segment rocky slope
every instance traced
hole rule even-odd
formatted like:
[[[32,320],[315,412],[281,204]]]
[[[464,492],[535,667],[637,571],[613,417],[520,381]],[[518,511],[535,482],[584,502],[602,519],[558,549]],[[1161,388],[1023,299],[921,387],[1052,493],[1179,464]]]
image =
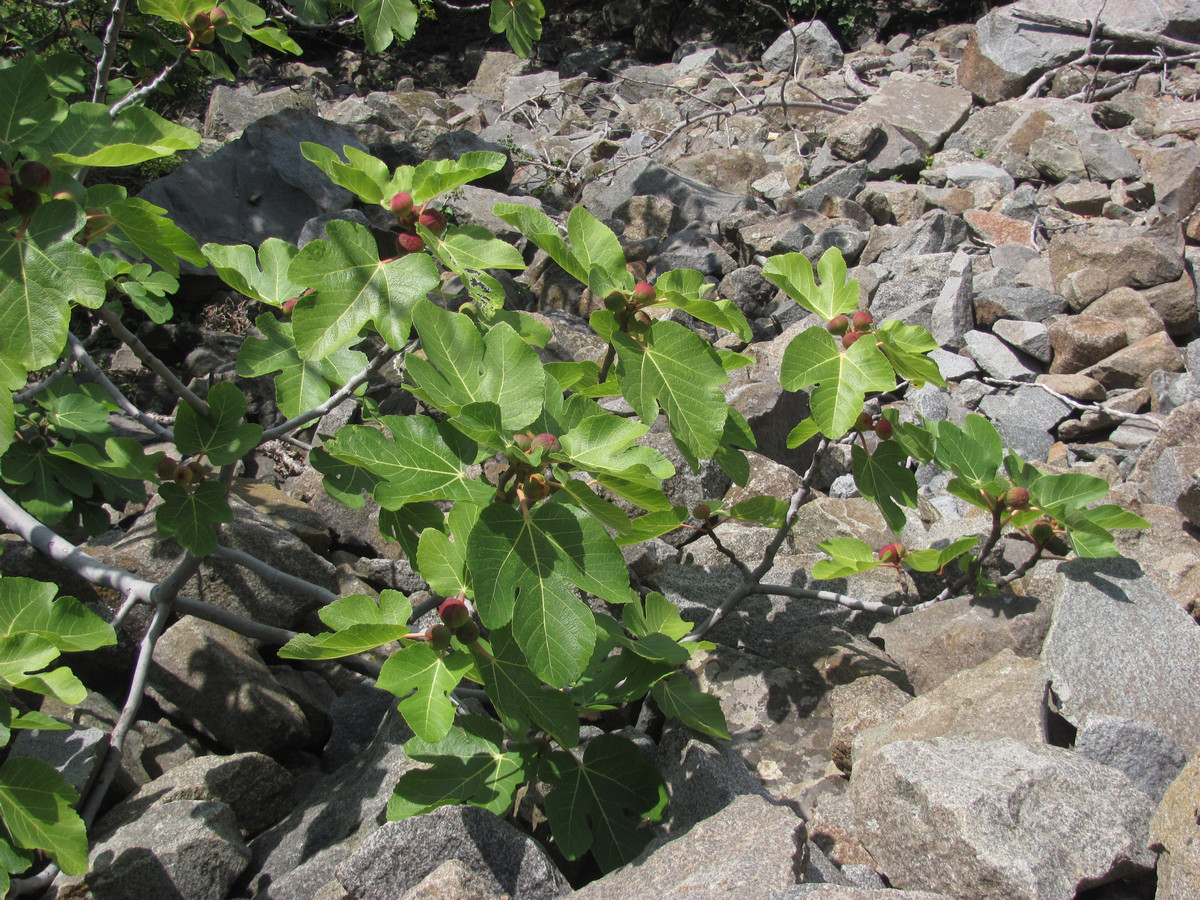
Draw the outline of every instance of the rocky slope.
[[[840,248],[861,284],[863,308],[930,329],[944,348],[937,359],[950,384],[887,399],[902,413],[961,422],[969,411],[985,413],[1022,457],[1050,470],[1098,474],[1151,528],[1120,535],[1125,560],[1042,562],[1005,597],[960,597],[898,620],[807,600],[753,597],[709,635],[719,647],[695,663],[694,677],[721,698],[734,740],[716,746],[647,716],[646,750],[666,772],[674,817],[639,862],[581,888],[585,897],[1003,899],[1200,897],[1200,699],[1200,531],[1200,348],[1195,270],[1200,240],[1200,76],[1187,53],[1199,52],[1200,4],[1108,0],[1100,29],[1063,33],[1018,12],[1094,19],[1099,2],[1026,0],[980,20],[846,51],[820,22],[806,23],[753,56],[703,40],[702,23],[668,29],[618,3],[605,8],[629,39],[558,45],[550,67],[489,51],[460,88],[359,91],[365,68],[280,67],[270,82],[217,87],[206,112],[204,153],[142,192],[202,242],[310,241],[331,217],[386,225],[300,159],[298,141],[364,147],[394,165],[499,148],[513,161],[494,181],[466,188],[448,204],[457,219],[520,240],[490,209],[502,197],[558,214],[580,202],[615,228],[640,276],[685,266],[700,270],[753,321],[754,341],[742,348],[759,360],[725,389],[758,438],[750,486],[738,489],[717,468],[681,472],[669,487],[677,504],[754,493],[790,494],[809,460],[784,441],[808,401],[780,389],[777,365],[789,339],[810,323],[761,276],[764,256]],[[514,826],[476,809],[451,809],[383,825],[391,784],[409,766],[393,699],[342,668],[292,669],[220,626],[183,617],[164,634],[149,685],[162,718],[142,723],[124,762],[123,798],[99,824],[87,888],[97,897],[300,898],[555,897],[572,891],[555,858]],[[333,592],[397,587],[420,601],[424,588],[366,510],[348,511],[320,493],[318,477],[283,446],[244,481],[231,544]],[[896,580],[878,573],[828,584],[809,581],[821,539],[850,535],[882,543],[888,531],[873,505],[854,495],[847,451],[828,462],[770,581],[833,589],[871,601],[895,596]],[[712,543],[655,541],[629,555],[632,572],[698,620],[718,604],[733,574]],[[591,358],[598,350],[584,319],[597,302],[539,254],[511,288],[514,304],[539,312],[554,331],[549,358]],[[216,558],[187,592],[269,625],[306,628],[316,601]],[[233,378],[233,340],[216,330],[170,325],[143,334],[198,378]],[[931,470],[918,472],[925,501],[902,537],[912,547],[987,530]],[[170,570],[148,515],[87,546],[88,552],[150,576]],[[117,712],[99,692],[75,714],[69,745],[44,732],[26,752],[81,762]],[[717,528],[724,545],[749,559],[767,540],[766,530],[729,522]],[[96,664],[75,666],[92,685],[114,685],[128,663],[128,647]],[[243,381],[254,416],[275,418],[270,382]],[[119,353],[112,367],[140,380],[144,408],[155,409],[154,379]],[[4,571],[24,575],[42,565],[6,541]],[[221,292],[207,301],[244,322],[244,304]],[[679,462],[667,436],[652,431],[645,439]],[[347,421],[350,407],[331,414],[322,432]],[[373,388],[381,405],[397,402],[384,382]],[[214,287],[197,275],[196,297]]]

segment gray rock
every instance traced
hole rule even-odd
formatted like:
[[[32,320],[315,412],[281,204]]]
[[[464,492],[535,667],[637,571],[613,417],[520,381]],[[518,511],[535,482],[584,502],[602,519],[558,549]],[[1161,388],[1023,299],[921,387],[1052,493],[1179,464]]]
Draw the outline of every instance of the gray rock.
[[[987,332],[972,330],[964,335],[965,348],[982,370],[995,378],[1017,381],[1033,381],[1039,373],[1035,366],[1021,358],[998,338]]]
[[[854,885],[845,878],[837,867],[825,854],[816,843],[809,839],[806,844],[808,863],[804,876],[804,883],[809,884],[827,884],[853,887]],[[775,897],[779,893],[786,895],[787,890],[770,895]]]
[[[853,200],[867,182],[867,166],[863,161],[841,168],[816,182],[812,186],[797,192],[795,199],[798,203],[813,209],[818,209],[827,197],[840,197]]]
[[[582,202],[591,213],[601,219],[610,218],[615,210],[635,195],[654,195],[667,198],[676,206],[685,221],[695,224],[717,222],[731,213],[744,199],[742,195],[726,192],[697,181],[671,169],[648,160],[638,160],[623,166],[608,185],[598,181],[590,183],[584,188]]]
[[[1152,723],[1134,721],[1103,715],[1093,715],[1087,717],[1077,732],[1074,749],[1087,758],[1122,771],[1133,784],[1158,803],[1185,765],[1187,756],[1183,748],[1173,739]]]
[[[397,707],[397,698],[389,692],[380,689],[371,684],[362,684],[354,687],[337,698],[329,707],[331,734],[322,754],[322,765],[325,771],[333,771],[357,757],[374,741],[382,723],[389,712]]]
[[[93,846],[89,855],[90,871],[86,880],[92,896],[115,900],[179,897],[189,900],[224,900],[249,860],[250,854],[239,833],[233,813],[222,802],[179,800],[149,809],[144,814]]]
[[[205,137],[225,142],[235,140],[251,124],[270,115],[289,109],[295,109],[310,113],[317,113],[315,98],[289,87],[261,90],[257,84],[248,83],[235,86],[218,85],[214,88],[206,111],[203,133]]]
[[[881,880],[878,887],[865,888],[854,886],[842,886],[830,884],[801,884],[770,893],[764,900],[793,900],[793,898],[817,898],[817,900],[952,900],[947,895],[925,891],[914,891],[885,889]],[[856,868],[867,869],[864,865]]]
[[[795,70],[807,57],[811,57],[827,70],[841,66],[843,61],[842,49],[825,24],[817,19],[811,19],[781,34],[764,52],[761,61],[763,68],[777,74],[796,74]]]
[[[980,370],[975,361],[969,357],[954,353],[939,348],[930,352],[929,357],[937,363],[944,378],[950,381],[960,381],[966,378],[979,374]]]
[[[14,731],[7,755],[37,759],[49,764],[77,791],[84,797],[98,772],[108,747],[108,733],[98,728],[72,726],[64,730],[23,729]]]
[[[910,615],[876,625],[870,636],[882,641],[886,650],[906,671],[918,696],[928,692],[954,674],[981,665],[1003,649],[1010,648],[1017,656],[1037,658],[1050,623],[1050,605],[1032,597],[1002,596],[979,597],[963,596],[945,601]]]
[[[96,835],[109,834],[146,814],[149,809],[181,800],[218,801],[230,809],[244,838],[252,838],[280,820],[290,812],[296,801],[295,779],[289,772],[269,757],[256,753],[241,753],[228,756],[205,756],[176,767],[143,787],[114,807],[96,824]]]
[[[1052,357],[1050,340],[1046,327],[1039,322],[1020,321],[1012,319],[1000,319],[993,324],[992,328],[994,333],[1015,349],[1043,363],[1049,363]]]
[[[859,263],[865,265],[876,262],[891,267],[901,265],[903,260],[915,256],[953,251],[968,237],[968,228],[963,220],[942,210],[932,210],[920,219],[911,221],[899,226],[881,226],[873,229]]]
[[[922,153],[929,154],[939,149],[946,138],[965,122],[972,106],[971,98],[968,92],[956,87],[947,87],[908,75],[894,74],[864,102],[864,106],[872,110],[885,122],[895,127],[916,144]]]
[[[659,743],[653,752],[651,761],[662,774],[670,797],[669,835],[679,836],[698,823],[718,813],[738,797],[747,795],[764,796],[763,785],[749,772],[746,762],[726,740],[718,746],[696,738],[694,732],[677,720],[668,720]]]
[[[319,780],[297,808],[284,820],[251,841],[252,860],[249,882],[256,900],[301,900],[333,877],[336,868],[354,848],[384,823],[387,804],[398,778],[412,766],[401,746],[413,736],[398,711],[393,710],[381,725],[373,743],[353,761]]]
[[[187,724],[233,751],[256,751],[269,754],[307,743],[309,727],[299,707],[276,682],[248,639],[225,628],[187,615],[165,630],[156,645],[147,685],[148,694],[172,717]]]
[[[850,786],[861,836],[894,885],[901,888],[931,888],[965,900],[1072,900],[1078,890],[1126,877],[1149,874],[1156,861],[1148,846],[1147,826],[1154,805],[1120,773],[1055,746],[1026,744],[1012,739],[981,741],[962,738],[939,738],[932,741],[902,741],[885,746],[858,766]]]
[[[1072,413],[1071,407],[1039,388],[1023,386],[1012,392],[1001,392],[982,398],[978,410],[989,418],[1000,432],[1006,446],[1025,459],[1044,459],[1053,443],[1052,430]]]
[[[981,291],[974,301],[976,320],[981,326],[989,326],[1002,319],[1009,319],[1041,323],[1051,316],[1064,312],[1067,308],[1066,299],[1058,294],[1038,287],[1001,285]]]
[[[1154,846],[1162,849],[1158,863],[1157,900],[1190,900],[1200,895],[1200,753],[1192,760],[1168,790],[1151,820],[1150,833]]]
[[[830,754],[835,764],[845,773],[852,769],[851,749],[855,739],[862,731],[891,721],[913,698],[895,685],[893,681],[879,676],[869,676],[833,688],[827,696],[833,715],[833,733],[830,746]]]
[[[1200,678],[1200,631],[1179,604],[1154,583],[1134,560],[1120,559],[1078,559],[1059,565],[1056,601],[1052,622],[1042,653],[1062,715],[1078,727],[1091,715],[1107,715],[1152,723],[1187,749],[1200,746],[1200,710],[1195,701],[1195,686]]]
[[[591,883],[572,895],[579,900],[629,900],[651,896],[665,900],[709,900],[763,896],[772,890],[791,886],[806,868],[806,833],[804,822],[786,807],[775,806],[758,796],[739,797],[720,812],[698,824],[681,837],[665,842],[657,838],[635,861]]]
[[[332,184],[324,173],[300,155],[300,142],[317,142],[338,151],[345,145],[365,149],[352,132],[299,110],[289,109],[258,120],[247,127],[241,137],[207,158],[190,160],[174,172],[145,186],[138,198],[166,209],[169,217],[199,243],[246,244],[256,247],[271,236],[294,243],[305,223],[316,216],[346,208],[354,199],[350,192]]]
[[[971,256],[959,250],[955,255],[950,267],[950,271],[940,290],[932,311],[930,332],[941,348],[958,349],[963,346],[965,334],[974,327],[974,313],[972,303],[973,271]]]
[[[519,899],[547,900],[570,893],[571,887],[538,843],[489,811],[473,806],[447,806],[419,816],[387,823],[377,830],[337,868],[338,881],[358,900],[393,900],[417,885],[446,860],[457,859],[482,878],[491,889]]]

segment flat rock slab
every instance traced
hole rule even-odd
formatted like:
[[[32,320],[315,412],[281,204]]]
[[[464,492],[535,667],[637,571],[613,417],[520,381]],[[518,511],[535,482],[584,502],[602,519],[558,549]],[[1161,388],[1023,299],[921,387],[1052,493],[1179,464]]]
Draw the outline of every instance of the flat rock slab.
[[[759,897],[794,884],[806,866],[805,852],[806,830],[803,822],[790,810],[755,796],[742,796],[732,802],[719,813],[703,821],[681,837],[668,842],[654,841],[636,860],[572,894],[580,900],[641,900],[650,896],[658,900],[700,900]]]
[[[930,741],[901,741],[887,745],[856,766],[850,788],[860,837],[896,888],[939,891],[962,900],[1073,900],[1078,889],[1151,872],[1156,858],[1148,846],[1148,824],[1154,804],[1122,774],[1062,748],[1027,744],[1015,740],[979,741],[962,738],[941,738]]]
[[[1135,561],[1121,558],[1101,560],[1076,559],[1058,566],[1055,609],[1042,653],[1062,715],[1079,727],[1089,715],[1106,715],[1153,723],[1185,748],[1200,747],[1200,704],[1195,693],[1200,680],[1200,630],[1179,604],[1146,575]]]
[[[929,154],[939,149],[947,137],[966,121],[972,106],[971,93],[960,88],[937,85],[924,80],[894,75],[865,101],[864,105],[915,143],[922,153]]]

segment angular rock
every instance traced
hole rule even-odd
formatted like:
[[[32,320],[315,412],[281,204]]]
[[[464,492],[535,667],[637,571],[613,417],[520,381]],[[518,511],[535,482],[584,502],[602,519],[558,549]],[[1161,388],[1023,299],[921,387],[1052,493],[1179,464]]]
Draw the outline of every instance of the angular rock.
[[[445,806],[423,815],[386,823],[367,838],[337,869],[338,880],[358,900],[393,900],[416,886],[446,860],[456,859],[483,879],[490,889],[514,897],[548,900],[571,892],[569,884],[540,845],[532,838],[489,811],[474,806]]]
[[[1039,322],[1023,321],[1002,318],[993,324],[993,333],[1000,337],[1013,348],[1043,363],[1049,363],[1051,358],[1051,344],[1046,327]]]
[[[1146,876],[1154,869],[1154,854],[1148,849],[1147,827],[1154,805],[1120,773],[1061,748],[1006,739],[983,741],[960,738],[939,738],[932,741],[901,741],[884,747],[857,766],[851,785],[856,820],[864,841],[895,887],[934,889],[964,900],[1072,900],[1078,891],[1129,876]]]
[[[165,712],[234,751],[255,751],[270,755],[308,742],[308,725],[299,707],[278,685],[248,639],[213,623],[187,616],[166,629],[156,645],[149,674],[147,691]]]
[[[1074,751],[1094,761],[1122,771],[1133,784],[1158,803],[1187,762],[1187,755],[1179,743],[1152,724],[1103,715],[1089,715],[1076,735]]]
[[[1000,319],[1010,319],[1041,323],[1051,316],[1064,312],[1067,307],[1066,299],[1053,292],[1035,286],[1001,285],[982,290],[974,300],[976,322],[983,327],[991,326]]]
[[[930,691],[913,700],[882,724],[860,731],[853,743],[853,761],[855,766],[887,744],[904,740],[927,741],[942,737],[970,738],[980,740],[1009,738],[1031,744],[1047,742],[1046,700],[1047,674],[1038,661],[1017,656],[1008,648],[985,663],[952,676]]]
[[[703,821],[679,838],[665,842],[654,840],[636,860],[573,893],[577,900],[627,900],[634,897],[653,897],[670,900],[756,897],[794,884],[799,873],[805,871],[805,823],[786,807],[773,805],[759,797],[738,797],[719,813]]]
[[[973,330],[964,334],[964,343],[966,350],[984,372],[996,378],[1017,381],[1032,381],[1039,372],[1032,362],[1027,362],[995,336],[987,332]]]
[[[962,347],[965,335],[973,328],[975,323],[972,302],[973,273],[971,257],[960,250],[951,262],[950,269],[936,300],[932,312],[930,333],[941,348],[957,349]]]
[[[149,809],[144,814],[93,846],[89,855],[91,869],[85,879],[92,896],[124,900],[145,900],[151,898],[183,897],[189,900],[224,900],[251,856],[239,833],[233,812],[221,802],[180,800]]]
[[[1136,291],[1127,287],[1120,287],[1106,293],[1087,306],[1085,314],[1106,318],[1120,322],[1124,329],[1128,344],[1133,344],[1164,330],[1164,324],[1145,296],[1149,291]]]
[[[765,70],[778,74],[796,74],[795,70],[807,57],[811,57],[827,70],[841,66],[843,59],[842,49],[825,24],[818,19],[811,19],[778,36],[762,55],[761,64]]]
[[[862,265],[878,262],[886,266],[897,266],[902,260],[915,256],[953,251],[967,238],[967,228],[962,219],[941,210],[933,210],[918,220],[912,220],[901,226],[882,226],[872,229],[867,245],[860,260]]]
[[[1161,849],[1158,864],[1158,889],[1155,900],[1190,900],[1200,895],[1200,754],[1196,754],[1168,790],[1150,822],[1150,836],[1154,846]]]
[[[1104,359],[1126,346],[1128,341],[1124,326],[1118,319],[1089,315],[1075,316],[1054,316],[1046,322],[1047,332],[1053,351],[1053,360],[1050,366],[1050,374],[1057,375],[1078,373],[1089,366]]]
[[[1132,231],[1103,237],[1093,235],[1068,233],[1056,235],[1050,242],[1049,257],[1054,288],[1072,302],[1072,296],[1067,291],[1069,277],[1085,269],[1096,269],[1105,286],[1102,294],[1121,286],[1144,288],[1178,280],[1183,274],[1183,258],[1175,249],[1162,246],[1162,239]]]
[[[1055,609],[1042,654],[1062,716],[1080,727],[1091,715],[1106,715],[1152,723],[1185,748],[1200,747],[1200,706],[1196,704],[1195,685],[1200,682],[1200,629],[1170,596],[1148,578],[1134,560],[1120,558],[1099,560],[1077,559],[1059,565]]]
[[[1082,371],[1082,373],[1096,379],[1108,390],[1123,388],[1136,388],[1144,386],[1153,372],[1161,370],[1180,373],[1184,369],[1182,355],[1166,333],[1160,332],[1116,352]]]
[[[867,167],[865,162],[858,162],[840,169],[821,179],[810,187],[797,192],[795,199],[801,205],[817,210],[828,197],[839,197],[849,199],[855,198],[867,181]]]
[[[955,87],[944,86],[911,76],[894,74],[864,102],[863,106],[873,110],[881,120],[893,126],[915,143],[922,153],[931,154],[939,149],[947,137],[966,121],[972,105],[968,92]]]
[[[1200,323],[1200,308],[1198,304],[1197,286],[1191,275],[1186,271],[1179,280],[1143,290],[1141,294],[1162,321],[1167,331],[1174,336],[1189,335]]]
[[[833,762],[844,772],[850,773],[852,766],[851,751],[855,738],[864,730],[890,721],[912,700],[912,696],[898,688],[892,681],[881,676],[870,676],[833,688],[827,696],[833,713],[833,734],[830,744],[830,752]]]
[[[986,597],[962,596],[945,601],[910,615],[876,625],[871,634],[872,639],[882,641],[887,652],[904,668],[919,697],[957,673],[981,665],[1007,647],[1020,657],[1037,658],[1050,623],[1051,605],[1033,597],[997,596]]]

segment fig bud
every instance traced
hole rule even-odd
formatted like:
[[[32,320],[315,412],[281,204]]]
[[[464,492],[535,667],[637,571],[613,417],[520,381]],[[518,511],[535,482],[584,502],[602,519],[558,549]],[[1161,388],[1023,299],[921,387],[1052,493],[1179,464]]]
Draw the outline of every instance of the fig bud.
[[[403,220],[413,210],[413,198],[408,192],[402,191],[395,194],[391,199],[389,203],[390,208],[393,213],[399,220]]]
[[[195,473],[190,466],[184,465],[177,465],[172,476],[175,483],[181,485],[187,485],[193,482],[195,478]]]
[[[604,307],[611,312],[616,313],[625,309],[627,304],[626,297],[619,292],[612,292],[604,300]]]
[[[904,545],[899,542],[886,545],[878,551],[878,557],[881,562],[887,564],[897,564],[905,555],[907,551]]]
[[[870,312],[863,310],[855,312],[851,318],[851,323],[854,330],[861,331],[865,331],[870,330],[874,322],[873,316]]]
[[[421,212],[418,217],[418,223],[436,235],[440,235],[446,231],[447,223],[444,214],[438,210],[434,209],[426,209]]]
[[[842,343],[844,348],[848,349],[855,343],[864,336],[863,332],[856,330],[852,330],[845,333],[842,337]]]
[[[692,513],[695,518],[702,520],[706,520],[711,517],[712,513],[710,505],[705,503],[701,503],[694,506]]]
[[[224,24],[228,21],[228,14],[220,7],[215,7],[209,14],[210,23],[214,28]]]
[[[852,428],[856,431],[863,432],[873,429],[874,424],[874,419],[869,412],[863,411],[858,416]]]
[[[449,646],[453,633],[451,629],[445,624],[437,624],[430,627],[426,633],[426,640],[432,649],[439,652]]]
[[[635,287],[631,296],[634,301],[643,305],[650,304],[655,301],[657,296],[655,287],[647,282],[643,281],[638,283]]]
[[[528,502],[535,502],[544,499],[549,495],[549,486],[544,475],[538,473],[534,473],[527,478],[523,486],[523,491]]]
[[[471,619],[470,612],[465,602],[458,598],[451,598],[444,601],[439,608],[439,616],[444,624],[453,630],[459,628]]]
[[[415,234],[405,232],[398,235],[397,242],[399,250],[402,255],[419,252],[423,250],[425,245],[423,239],[419,236]]]
[[[479,638],[480,630],[478,624],[473,620],[467,620],[465,623],[454,630],[454,635],[462,644],[467,645],[474,643]]]
[[[1028,508],[1029,504],[1030,498],[1029,492],[1026,488],[1019,486],[1013,486],[1002,496],[1002,501],[1006,507],[1016,510]]]
[[[281,304],[281,308],[284,313],[290,315],[293,311],[300,297],[293,297]]]
[[[547,433],[542,433],[532,437],[530,447],[531,451],[539,449],[547,453],[555,453],[561,451],[560,443],[558,439],[555,435]]]
[[[525,453],[529,453],[532,446],[532,437],[526,433],[513,435],[513,443],[518,449]]]
[[[874,431],[880,440],[888,440],[893,436],[894,430],[893,424],[887,418],[881,418],[874,423]]]
[[[179,465],[178,461],[169,456],[165,456],[157,465],[156,473],[160,481],[171,480],[174,478],[176,469]]]
[[[849,329],[850,321],[845,314],[840,314],[830,319],[826,326],[827,330],[832,334],[836,336],[844,335]]]

